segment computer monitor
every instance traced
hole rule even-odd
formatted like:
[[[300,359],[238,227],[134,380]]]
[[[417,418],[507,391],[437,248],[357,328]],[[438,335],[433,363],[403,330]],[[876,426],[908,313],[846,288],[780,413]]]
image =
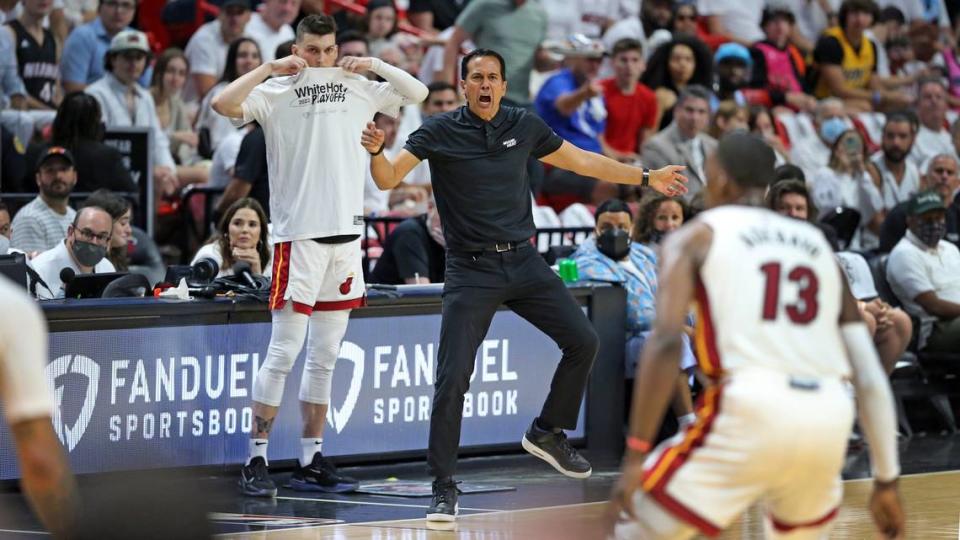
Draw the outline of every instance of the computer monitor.
[[[72,280],[65,284],[65,298],[71,299],[78,298],[100,298],[104,290],[110,283],[119,278],[128,274],[125,272],[115,272],[111,273],[81,274],[75,275]]]
[[[28,287],[27,274],[27,264],[25,255],[22,253],[12,253],[4,255],[0,255],[0,274],[6,277],[25,289]]]

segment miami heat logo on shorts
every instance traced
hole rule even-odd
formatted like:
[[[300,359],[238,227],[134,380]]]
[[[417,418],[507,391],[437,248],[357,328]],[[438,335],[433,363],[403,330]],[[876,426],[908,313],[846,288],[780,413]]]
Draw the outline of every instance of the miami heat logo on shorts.
[[[344,282],[339,285],[339,291],[341,295],[347,295],[351,290],[354,277],[353,275],[349,275]]]

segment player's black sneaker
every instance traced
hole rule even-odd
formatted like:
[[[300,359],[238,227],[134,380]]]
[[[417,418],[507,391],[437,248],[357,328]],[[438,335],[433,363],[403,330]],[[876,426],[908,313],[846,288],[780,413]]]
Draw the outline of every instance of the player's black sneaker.
[[[522,446],[528,452],[552,465],[556,470],[569,477],[581,479],[590,477],[592,471],[590,463],[579,454],[570,444],[563,431],[551,431],[540,429],[534,421],[522,439]]]
[[[321,453],[317,452],[308,466],[299,468],[293,472],[290,481],[290,488],[299,491],[318,491],[338,493],[355,491],[359,486],[358,480],[341,474],[336,470],[335,466],[323,457]]]
[[[434,480],[432,487],[433,495],[430,506],[427,510],[426,515],[426,520],[430,521],[451,522],[455,521],[458,513],[458,499],[459,491],[457,487],[457,483],[452,478],[438,479]]]
[[[264,497],[275,497],[277,493],[277,489],[274,483],[270,478],[264,458],[258,456],[253,458],[249,465],[242,466],[241,473],[241,478],[238,483],[242,493],[249,496]]]

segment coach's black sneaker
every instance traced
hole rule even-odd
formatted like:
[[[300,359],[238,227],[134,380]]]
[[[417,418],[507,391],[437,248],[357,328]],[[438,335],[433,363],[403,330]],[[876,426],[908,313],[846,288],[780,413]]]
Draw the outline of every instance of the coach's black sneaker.
[[[242,466],[241,473],[241,478],[239,481],[239,487],[244,495],[260,497],[275,497],[277,494],[277,489],[275,484],[270,478],[264,458],[258,456],[253,458],[249,465]]]
[[[320,491],[334,493],[338,493],[355,491],[359,486],[358,480],[340,474],[332,463],[325,459],[320,452],[316,452],[309,466],[299,468],[294,471],[290,479],[290,488],[299,491]]]
[[[581,479],[590,477],[592,471],[590,463],[579,454],[570,444],[562,430],[552,431],[540,429],[534,421],[522,439],[522,446],[526,451],[550,464],[559,472],[569,477]]]
[[[443,479],[435,479],[432,485],[433,496],[431,502],[431,506],[427,509],[426,516],[427,521],[454,522],[458,513],[458,500],[459,490],[456,483],[453,479],[448,477]]]

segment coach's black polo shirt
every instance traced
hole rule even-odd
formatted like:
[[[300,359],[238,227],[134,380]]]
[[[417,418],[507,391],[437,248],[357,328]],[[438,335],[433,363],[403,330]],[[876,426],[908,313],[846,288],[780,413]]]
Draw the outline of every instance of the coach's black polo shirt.
[[[422,126],[408,138],[405,148],[420,160],[429,160],[432,185],[443,226],[447,247],[455,251],[477,251],[499,242],[514,241],[528,241],[535,233],[531,207],[531,190],[526,166],[529,155],[539,159],[559,149],[563,141],[542,119],[524,109],[502,106],[494,118],[487,123],[463,106],[457,110],[427,118]]]

